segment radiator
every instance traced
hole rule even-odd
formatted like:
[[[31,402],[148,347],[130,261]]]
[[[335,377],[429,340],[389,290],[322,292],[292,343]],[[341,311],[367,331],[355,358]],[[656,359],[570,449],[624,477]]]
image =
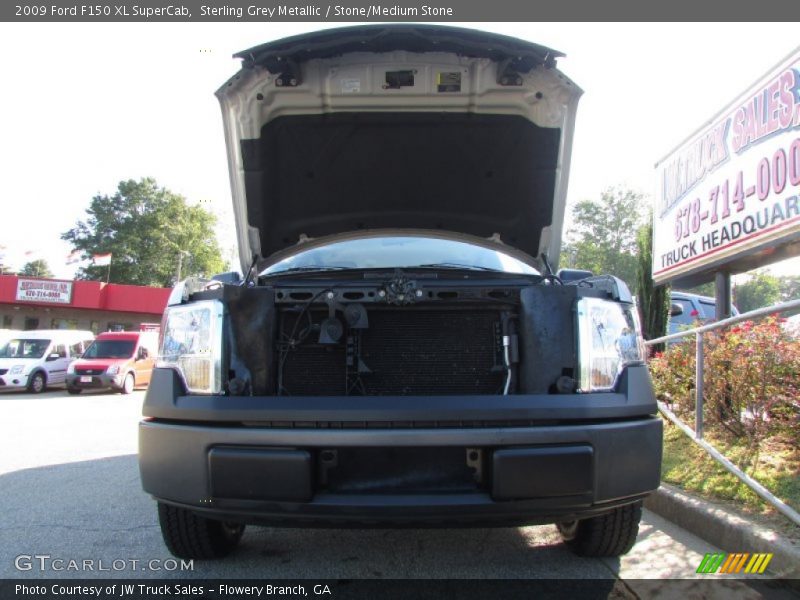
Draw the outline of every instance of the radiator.
[[[500,316],[497,311],[482,309],[423,309],[416,307],[372,309],[368,311],[369,328],[347,330],[338,345],[317,344],[318,332],[312,331],[298,347],[285,353],[278,352],[279,371],[282,362],[282,389],[277,393],[293,395],[428,395],[493,394],[502,392],[504,377],[500,331]],[[279,327],[281,339],[287,340],[297,317],[295,313],[283,313]],[[313,320],[318,324],[326,315],[315,312]],[[295,334],[308,326],[305,315]]]

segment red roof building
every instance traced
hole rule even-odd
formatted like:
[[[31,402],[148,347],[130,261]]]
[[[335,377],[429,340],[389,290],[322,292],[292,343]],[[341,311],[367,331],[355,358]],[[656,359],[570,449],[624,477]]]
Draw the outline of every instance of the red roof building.
[[[129,285],[111,284],[96,281],[60,280],[10,275],[0,275],[0,327],[4,329],[71,329],[90,330],[96,333],[111,330],[139,330],[142,324],[160,322],[171,290],[167,288],[159,288]]]

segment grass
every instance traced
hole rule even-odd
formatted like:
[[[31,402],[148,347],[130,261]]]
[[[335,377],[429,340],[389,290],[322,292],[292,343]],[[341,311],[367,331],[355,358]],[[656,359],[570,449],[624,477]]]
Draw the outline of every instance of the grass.
[[[728,472],[679,429],[665,420],[664,439],[664,453],[662,465],[662,480],[711,500],[720,500],[733,503],[744,512],[769,516],[776,515],[789,522],[736,477]],[[773,438],[764,442],[760,451],[757,455],[748,448],[744,440],[731,443],[707,434],[705,439],[731,461],[784,502],[800,512],[800,450],[788,440]]]

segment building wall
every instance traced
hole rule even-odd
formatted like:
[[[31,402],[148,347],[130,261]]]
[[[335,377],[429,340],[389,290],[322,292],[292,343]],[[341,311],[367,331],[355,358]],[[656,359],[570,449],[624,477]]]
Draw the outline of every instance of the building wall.
[[[47,307],[18,304],[9,305],[0,303],[0,328],[21,330],[32,329],[70,329],[89,330],[96,334],[105,331],[118,329],[131,330],[138,330],[142,323],[160,323],[162,315],[114,311],[85,310],[66,307]]]
[[[0,275],[0,329],[32,330],[37,329],[68,329],[91,330],[96,334],[110,330],[139,330],[142,323],[160,323],[171,289],[117,284],[107,284],[103,282],[78,280],[72,281]]]

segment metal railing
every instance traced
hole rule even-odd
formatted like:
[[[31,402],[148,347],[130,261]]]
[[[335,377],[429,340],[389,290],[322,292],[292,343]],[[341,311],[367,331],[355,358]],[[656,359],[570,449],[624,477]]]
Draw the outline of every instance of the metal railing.
[[[757,494],[800,527],[800,514],[778,498],[740,469],[703,439],[704,377],[704,350],[703,333],[718,330],[737,323],[800,308],[800,299],[758,309],[702,326],[646,341],[644,345],[651,346],[695,335],[696,368],[695,373],[695,429],[693,430],[670,410],[663,402],[658,402],[659,410],[728,471],[738,478]]]

